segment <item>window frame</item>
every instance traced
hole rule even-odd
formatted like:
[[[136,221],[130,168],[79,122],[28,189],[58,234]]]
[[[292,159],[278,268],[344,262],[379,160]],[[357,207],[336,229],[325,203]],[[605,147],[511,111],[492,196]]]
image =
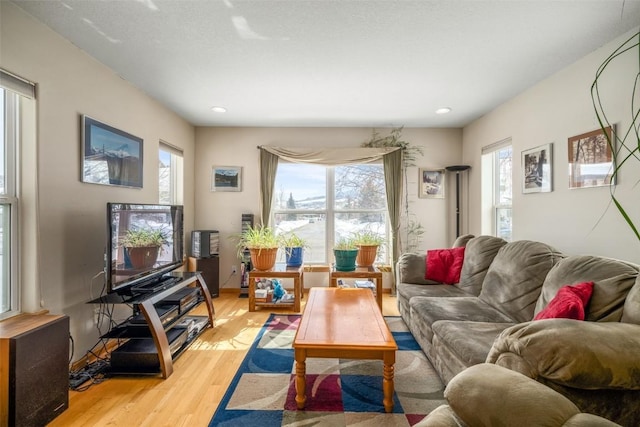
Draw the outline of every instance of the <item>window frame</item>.
[[[158,198],[159,203],[178,205],[183,204],[184,198],[184,172],[184,156],[182,151],[168,143],[161,140],[159,143],[158,154],[158,159],[160,159],[161,152],[165,152],[169,154],[169,200],[165,202],[162,198],[162,191],[160,183],[160,169],[159,167]]]
[[[488,169],[482,171],[482,216],[482,233],[504,238],[500,234],[499,220],[501,210],[509,210],[512,218],[513,206],[513,146],[510,138],[490,145],[482,149],[482,167]],[[507,178],[511,185],[511,203],[506,203],[501,200],[501,163],[500,152],[506,149],[511,149],[511,176]],[[511,221],[509,229],[509,237],[504,240],[511,240],[513,232],[513,224]]]
[[[275,191],[270,216],[270,224],[275,224],[275,219],[276,215],[290,214],[317,214],[325,216],[325,248],[324,261],[314,261],[307,263],[313,265],[331,264],[333,259],[333,247],[335,244],[335,216],[341,214],[365,214],[370,213],[383,215],[385,224],[385,241],[384,245],[388,248],[390,244],[389,225],[389,216],[385,198],[385,207],[378,209],[352,209],[336,208],[335,201],[336,197],[336,167],[318,164],[308,164],[325,168],[325,181],[326,201],[324,209],[289,209],[277,207],[275,201],[276,196]],[[390,257],[390,251],[386,249],[384,263],[388,265]],[[280,163],[291,163],[281,160]],[[383,163],[378,163],[381,167]]]
[[[2,274],[1,280],[8,280],[8,285],[2,284],[3,288],[7,288],[9,293],[7,299],[4,295],[0,308],[0,320],[15,316],[21,312],[21,295],[19,271],[20,260],[19,245],[19,184],[18,179],[20,128],[20,95],[10,90],[1,88],[3,93],[2,100],[4,107],[4,133],[3,137],[4,163],[5,176],[4,181],[4,192],[0,191],[0,206],[7,206],[9,227],[9,243],[4,247],[9,249],[9,261],[2,260],[4,266],[8,267],[8,272]],[[2,306],[7,303],[6,310]]]

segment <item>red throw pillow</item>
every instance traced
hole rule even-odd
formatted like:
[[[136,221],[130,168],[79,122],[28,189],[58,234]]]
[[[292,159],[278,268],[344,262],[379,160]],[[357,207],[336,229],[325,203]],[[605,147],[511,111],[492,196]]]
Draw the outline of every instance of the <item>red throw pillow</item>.
[[[461,269],[463,264],[465,247],[456,247],[458,248],[427,250],[425,279],[448,284],[454,284],[459,282]]]
[[[564,318],[578,320],[584,320],[585,316],[585,307],[588,303],[592,294],[594,282],[585,282],[574,285],[566,285],[559,289],[555,297],[550,301],[546,307],[535,316],[534,320],[554,318]]]

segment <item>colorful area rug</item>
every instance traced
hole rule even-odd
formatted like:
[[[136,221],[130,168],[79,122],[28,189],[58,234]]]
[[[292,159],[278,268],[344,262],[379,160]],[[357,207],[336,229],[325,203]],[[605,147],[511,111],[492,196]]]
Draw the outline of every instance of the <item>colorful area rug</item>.
[[[308,358],[306,362],[307,384],[307,402],[305,410],[297,410],[295,399],[295,365],[292,343],[300,319],[299,315],[272,315],[260,331],[221,402],[209,425],[214,426],[386,426],[413,426],[434,409],[445,402],[443,396],[444,386],[400,317],[384,317],[400,349],[396,354],[394,406],[393,413],[386,414],[383,407],[382,372],[382,361]]]

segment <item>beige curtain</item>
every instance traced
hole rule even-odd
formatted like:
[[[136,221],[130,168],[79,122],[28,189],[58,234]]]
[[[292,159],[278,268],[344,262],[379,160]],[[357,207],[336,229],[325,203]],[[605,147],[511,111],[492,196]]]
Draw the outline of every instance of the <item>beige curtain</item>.
[[[323,150],[312,150],[301,148],[288,148],[268,146],[260,146],[261,188],[261,212],[263,224],[267,225],[270,219],[270,212],[278,160],[282,159],[290,162],[319,164],[329,166],[337,165],[370,163],[383,160],[388,211],[391,229],[391,243],[390,247],[393,270],[398,259],[400,251],[399,231],[400,223],[400,212],[402,189],[402,164],[403,153],[401,147],[359,148],[334,148]],[[394,280],[391,287],[391,292],[395,295],[396,285]]]
[[[304,148],[291,148],[267,146],[261,146],[261,151],[266,151],[274,155],[283,160],[296,163],[311,163],[329,166],[338,165],[378,162],[384,155],[401,149],[397,147],[361,148],[331,148],[324,150],[312,150]]]
[[[402,178],[403,154],[403,150],[397,150],[383,155],[384,172],[388,211],[391,230],[391,240],[389,249],[391,253],[392,280],[391,287],[392,296],[396,294],[395,271],[395,267],[401,251],[400,246],[399,232],[400,224],[400,217],[403,181]]]
[[[270,214],[277,168],[278,162],[278,156],[264,149],[260,149],[260,177],[261,221],[264,226],[268,226],[270,221]]]

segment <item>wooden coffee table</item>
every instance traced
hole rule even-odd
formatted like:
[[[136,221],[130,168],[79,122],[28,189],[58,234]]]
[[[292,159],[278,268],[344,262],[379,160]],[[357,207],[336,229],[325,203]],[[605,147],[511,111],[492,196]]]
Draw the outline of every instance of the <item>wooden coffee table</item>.
[[[385,321],[372,293],[369,289],[344,288],[312,288],[293,343],[296,363],[296,401],[298,409],[303,409],[306,403],[306,361],[307,357],[361,359],[378,359],[383,361],[383,404],[386,412],[391,412],[393,408],[394,378],[394,368],[397,345]]]

